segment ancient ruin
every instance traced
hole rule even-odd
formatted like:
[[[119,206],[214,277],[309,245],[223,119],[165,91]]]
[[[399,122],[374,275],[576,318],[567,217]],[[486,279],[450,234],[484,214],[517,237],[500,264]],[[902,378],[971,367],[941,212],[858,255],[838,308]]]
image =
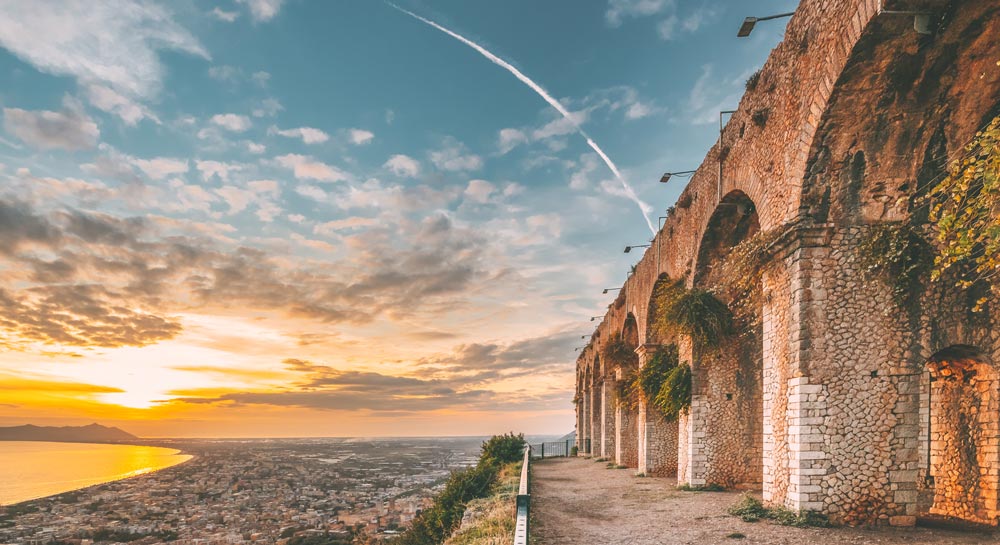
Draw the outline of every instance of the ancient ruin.
[[[1000,518],[1000,329],[994,296],[980,313],[970,311],[970,300],[984,295],[905,277],[875,276],[864,249],[883,230],[927,223],[927,205],[920,199],[980,129],[1000,113],[1000,2],[990,0],[858,0],[803,0],[762,70],[748,81],[746,94],[613,303],[577,362],[578,447],[582,454],[609,458],[638,472],[675,475],[680,483],[761,490],[765,501],[798,511],[815,510],[840,523],[914,525],[919,517],[945,517],[995,526]],[[690,369],[690,406],[669,417],[647,396],[625,391],[632,378],[669,346]],[[688,295],[707,290],[733,310],[731,329],[716,340],[693,329],[662,327],[662,297],[675,284]],[[753,274],[733,275],[733,250]],[[929,14],[930,33],[915,31],[924,13]]]

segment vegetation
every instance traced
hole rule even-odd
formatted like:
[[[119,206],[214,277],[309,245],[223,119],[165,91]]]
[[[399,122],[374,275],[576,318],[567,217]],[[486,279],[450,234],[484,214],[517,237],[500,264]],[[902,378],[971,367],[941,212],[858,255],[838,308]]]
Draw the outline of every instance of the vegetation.
[[[714,483],[710,483],[703,485],[692,486],[692,485],[685,483],[677,486],[677,490],[681,491],[700,492],[717,492],[726,491],[724,486]]]
[[[930,202],[930,219],[933,224],[938,249],[931,274],[933,279],[939,279],[945,271],[962,269],[957,275],[956,286],[967,289],[978,282],[984,282],[996,294],[1000,289],[996,281],[1000,272],[1000,115],[992,120],[984,130],[980,131],[966,148],[962,158],[952,163],[945,178],[931,188],[927,196]],[[981,311],[987,297],[982,297],[975,301],[974,311]]]
[[[745,86],[747,92],[751,92],[756,89],[760,80],[761,74],[761,70],[757,70],[747,78]]]
[[[667,376],[654,401],[655,405],[660,409],[667,418],[675,418],[687,412],[691,403],[692,376],[690,366],[686,363],[675,366]]]
[[[325,533],[326,534],[316,534],[299,536],[293,537],[288,541],[287,545],[350,545],[353,541],[353,537],[349,535],[341,535]]]
[[[455,530],[461,521],[467,507],[474,500],[484,498],[493,494],[501,481],[501,476],[505,467],[521,461],[526,444],[522,435],[510,433],[491,438],[483,444],[479,461],[475,467],[452,473],[441,492],[437,495],[432,506],[419,514],[414,521],[412,526],[393,543],[399,545],[441,545]]]
[[[764,270],[771,260],[770,248],[781,234],[781,228],[766,232],[762,231],[744,240],[732,248],[722,263],[721,276],[724,282],[722,289],[731,302],[730,307],[736,320],[744,331],[751,331],[759,325],[763,295],[763,276]]]
[[[634,347],[630,347],[623,339],[613,339],[604,346],[602,357],[606,364],[613,366],[624,366],[636,363],[637,357],[634,351]]]
[[[513,507],[519,484],[520,470],[520,462],[503,465],[500,471],[498,481],[491,494],[487,497],[470,501],[466,509],[472,522],[457,530],[444,544],[448,545],[490,545],[498,543],[512,543],[516,522],[512,514]]]
[[[632,368],[623,370],[623,377],[615,383],[615,398],[618,405],[627,410],[637,410],[640,399],[639,389],[637,388],[636,373]]]
[[[658,395],[669,374],[677,367],[679,358],[677,345],[667,345],[656,352],[653,356],[638,372],[635,378],[637,389],[646,401],[653,401]]]
[[[731,507],[727,512],[731,515],[739,517],[746,522],[756,522],[762,520],[771,520],[781,525],[801,527],[829,527],[830,524],[826,516],[814,511],[804,511],[800,513],[796,513],[783,507],[766,507],[758,500],[748,493],[742,496],[738,503]]]
[[[900,306],[910,306],[918,299],[923,288],[923,282],[931,272],[935,250],[918,228],[908,223],[881,223],[871,227],[861,240],[858,247],[859,260],[865,274],[871,278],[880,278],[889,285],[894,299]]]
[[[733,316],[727,305],[721,301],[710,291],[698,288],[685,291],[669,303],[658,318],[668,331],[689,336],[696,347],[703,348],[718,348],[723,340],[733,332]]]

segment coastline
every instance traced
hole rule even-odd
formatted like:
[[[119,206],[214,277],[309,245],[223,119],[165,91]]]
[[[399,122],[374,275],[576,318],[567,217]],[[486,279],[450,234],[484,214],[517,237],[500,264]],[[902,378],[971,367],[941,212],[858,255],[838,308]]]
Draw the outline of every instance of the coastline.
[[[37,502],[48,501],[67,495],[87,491],[111,483],[136,479],[164,471],[179,467],[195,459],[197,456],[174,446],[163,446],[156,444],[150,444],[141,440],[127,443],[123,442],[110,443],[106,442],[48,441],[20,441],[2,440],[0,444],[9,443],[45,443],[114,446],[145,447],[164,449],[173,451],[165,455],[187,458],[165,466],[138,472],[132,472],[116,475],[111,478],[83,486],[62,491],[19,500],[11,503],[0,503],[0,511]]]

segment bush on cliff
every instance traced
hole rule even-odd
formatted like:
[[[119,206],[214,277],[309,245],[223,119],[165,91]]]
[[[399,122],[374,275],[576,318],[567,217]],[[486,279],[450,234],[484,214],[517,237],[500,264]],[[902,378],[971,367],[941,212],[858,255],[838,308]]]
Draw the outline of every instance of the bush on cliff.
[[[397,545],[440,545],[452,534],[461,521],[467,505],[473,500],[489,496],[497,485],[501,470],[505,465],[519,461],[523,455],[526,443],[522,435],[508,434],[495,436],[483,443],[480,458],[476,466],[452,473],[441,492],[435,497],[434,504],[429,508],[423,511],[415,518],[412,526],[393,543]]]

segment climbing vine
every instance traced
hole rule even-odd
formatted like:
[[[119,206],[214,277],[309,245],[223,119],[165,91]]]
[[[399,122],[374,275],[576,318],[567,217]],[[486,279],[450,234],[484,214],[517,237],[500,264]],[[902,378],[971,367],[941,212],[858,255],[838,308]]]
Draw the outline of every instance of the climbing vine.
[[[687,412],[691,402],[692,377],[690,365],[683,363],[675,366],[667,375],[657,395],[654,400],[654,404],[669,418],[674,418]]]
[[[678,365],[678,350],[676,345],[671,344],[658,350],[639,371],[636,378],[637,385],[645,400],[653,401],[656,397],[670,372]]]
[[[924,286],[923,282],[929,275],[933,266],[935,250],[918,227],[906,222],[882,223],[871,226],[859,241],[858,250],[859,261],[863,272],[868,278],[879,278],[889,285],[894,299],[900,306],[910,306],[918,300]]]
[[[638,389],[636,372],[632,369],[623,371],[623,377],[615,383],[615,399],[618,405],[627,410],[632,411],[637,409],[640,399],[639,389]]]
[[[951,163],[946,177],[930,189],[927,197],[930,201],[930,216],[938,246],[931,275],[936,281],[948,270],[957,271],[955,283],[959,288],[968,288],[979,282],[986,283],[995,295],[1000,291],[1000,285],[996,281],[1000,273],[1000,115],[992,120],[984,130],[980,131],[966,148],[962,158]],[[981,311],[988,298],[982,297],[974,302],[974,311]]]
[[[763,294],[763,276],[764,270],[771,259],[770,249],[783,230],[776,229],[769,231],[762,231],[744,240],[732,248],[721,264],[722,290],[731,302],[730,307],[736,320],[744,331],[752,331],[759,323],[761,318],[759,310],[762,304]]]

